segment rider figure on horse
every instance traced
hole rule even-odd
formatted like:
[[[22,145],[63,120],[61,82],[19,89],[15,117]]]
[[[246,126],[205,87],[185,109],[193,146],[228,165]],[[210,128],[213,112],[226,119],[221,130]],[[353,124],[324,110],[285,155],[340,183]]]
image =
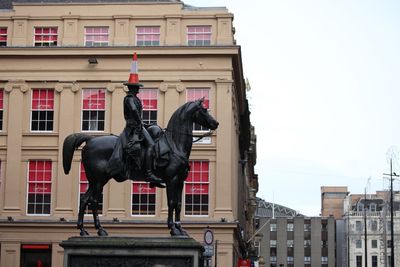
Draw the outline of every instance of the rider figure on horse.
[[[142,84],[138,83],[137,66],[136,59],[136,53],[134,53],[131,74],[128,82],[123,84],[129,88],[127,94],[124,98],[123,102],[124,118],[126,122],[125,127],[118,140],[114,148],[113,153],[107,165],[107,170],[110,175],[113,176],[125,175],[125,177],[131,178],[135,177],[134,173],[141,169],[142,164],[141,155],[141,151],[143,146],[145,151],[144,155],[145,177],[144,176],[145,181],[150,182],[151,186],[157,186],[162,187],[163,180],[155,176],[152,170],[154,141],[144,126],[141,115],[143,107],[141,101],[137,95]]]

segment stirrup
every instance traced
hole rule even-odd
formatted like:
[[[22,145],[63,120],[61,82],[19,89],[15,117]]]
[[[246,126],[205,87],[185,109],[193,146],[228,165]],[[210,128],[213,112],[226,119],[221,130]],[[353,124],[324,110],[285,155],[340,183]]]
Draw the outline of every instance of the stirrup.
[[[146,178],[145,176],[146,181],[152,183],[156,183],[161,184],[159,183],[164,183],[164,181],[160,178],[156,177],[151,171],[146,171]]]

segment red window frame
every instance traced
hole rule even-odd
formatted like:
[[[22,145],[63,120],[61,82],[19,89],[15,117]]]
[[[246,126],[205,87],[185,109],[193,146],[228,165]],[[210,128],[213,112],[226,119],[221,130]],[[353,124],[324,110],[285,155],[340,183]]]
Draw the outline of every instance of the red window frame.
[[[157,123],[157,119],[158,99],[158,89],[155,89],[147,88],[145,89],[141,89],[139,93],[138,92],[138,96],[142,103],[143,108],[142,115],[142,119],[144,123],[148,124]]]
[[[185,216],[208,216],[209,208],[209,194],[210,176],[209,161],[205,160],[191,160],[190,163],[190,171],[184,185],[185,195]]]
[[[105,97],[106,91],[105,89],[83,89],[82,92],[82,131],[104,131],[105,123],[105,109],[106,101]]]
[[[156,209],[156,188],[151,188],[149,183],[143,182],[138,182],[134,181],[132,184],[132,199],[131,214],[134,216],[154,216]]]
[[[108,46],[109,44],[109,27],[105,26],[95,26],[93,27],[85,27],[85,46]]]
[[[82,162],[80,163],[79,178],[79,201],[82,196],[87,190],[89,186],[89,182],[88,182],[85,170]],[[98,213],[99,215],[103,214],[103,194],[102,194],[98,203]],[[84,213],[86,215],[91,215],[92,213],[91,206],[90,202],[86,209]],[[77,202],[80,203],[80,201]]]
[[[187,44],[190,46],[206,46],[211,44],[211,34],[212,34],[210,25],[199,25],[197,26],[187,26]]]
[[[136,45],[139,46],[159,46],[160,44],[160,26],[137,26],[136,29]]]
[[[35,27],[34,30],[34,46],[57,46],[58,32],[58,28],[56,27]]]
[[[52,183],[52,160],[30,160],[28,164],[27,194],[28,198],[27,205],[27,215],[50,215],[51,211],[51,205]]]
[[[31,131],[53,131],[54,119],[54,89],[32,89],[31,113]]]
[[[0,46],[7,46],[7,27],[0,27]]]
[[[210,94],[210,89],[208,88],[188,88],[186,91],[186,102],[193,101],[197,100],[204,97],[203,106],[207,109],[209,110],[210,102],[209,98]],[[208,131],[208,129],[201,126],[202,125],[194,124],[193,129],[195,131]]]

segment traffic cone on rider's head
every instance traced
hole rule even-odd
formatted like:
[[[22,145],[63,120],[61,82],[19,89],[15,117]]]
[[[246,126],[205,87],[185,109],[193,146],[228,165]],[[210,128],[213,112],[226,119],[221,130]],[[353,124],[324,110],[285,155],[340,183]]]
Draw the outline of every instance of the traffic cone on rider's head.
[[[133,55],[133,60],[131,65],[131,69],[128,82],[126,82],[123,84],[129,87],[127,88],[136,87],[142,87],[143,85],[139,83],[138,68],[138,64],[136,51]]]

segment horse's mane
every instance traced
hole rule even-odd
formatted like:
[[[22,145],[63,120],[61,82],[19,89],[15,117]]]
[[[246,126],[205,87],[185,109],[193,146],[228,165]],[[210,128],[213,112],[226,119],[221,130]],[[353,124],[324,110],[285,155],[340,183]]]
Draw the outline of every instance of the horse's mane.
[[[190,106],[196,104],[195,101],[191,101],[186,103],[177,109],[172,115],[169,121],[167,126],[167,130],[171,132],[179,132],[183,133],[190,132],[188,128],[189,124],[182,124],[182,120],[188,115],[187,112]]]

